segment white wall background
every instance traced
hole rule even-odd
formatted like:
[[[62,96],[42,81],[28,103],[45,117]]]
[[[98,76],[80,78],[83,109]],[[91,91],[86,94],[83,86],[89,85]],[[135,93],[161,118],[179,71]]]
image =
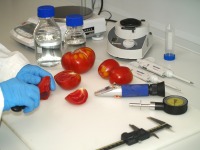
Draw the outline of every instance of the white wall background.
[[[200,52],[200,0],[104,0],[104,9],[113,12],[113,19],[117,19],[117,20],[130,17],[140,19],[144,19],[150,22],[151,27],[157,29],[157,31],[162,31],[160,35],[158,35],[162,37],[164,34],[165,26],[170,23],[174,26],[176,32],[177,40],[178,44],[182,44],[184,46],[185,42],[190,42],[190,49],[194,51]],[[72,1],[80,5],[80,0],[67,0]],[[95,0],[99,3],[100,3],[100,0]],[[89,0],[85,0],[88,2]]]

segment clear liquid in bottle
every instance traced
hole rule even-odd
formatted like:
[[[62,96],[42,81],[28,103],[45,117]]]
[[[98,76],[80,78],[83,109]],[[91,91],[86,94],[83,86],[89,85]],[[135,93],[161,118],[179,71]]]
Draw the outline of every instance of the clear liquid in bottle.
[[[86,42],[85,37],[84,39],[82,35],[78,35],[76,36],[75,36],[70,39],[66,40],[65,47],[66,50],[69,51],[73,51],[79,48],[84,47],[86,46]]]
[[[65,34],[64,45],[64,53],[72,51],[70,52],[72,52],[77,49],[83,47],[87,46],[86,45],[86,36],[82,29],[83,21],[83,17],[80,15],[68,15],[66,18],[66,20],[67,30]]]
[[[61,57],[61,40],[59,35],[48,35],[43,34],[36,36],[35,41],[36,53],[37,63],[41,66],[45,66],[49,67],[58,65],[60,63]]]
[[[54,7],[49,5],[44,5],[46,6],[42,6],[38,7],[38,13],[39,21],[34,31],[35,50],[36,52],[36,60],[39,65],[45,67],[50,67],[55,66],[59,64],[62,56],[61,50],[62,48],[62,44],[61,33],[60,29],[56,23],[55,22],[53,18],[55,12],[54,11]]]

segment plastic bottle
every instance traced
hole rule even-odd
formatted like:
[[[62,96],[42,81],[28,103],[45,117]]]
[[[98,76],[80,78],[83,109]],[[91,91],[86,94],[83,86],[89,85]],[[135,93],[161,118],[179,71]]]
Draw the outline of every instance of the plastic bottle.
[[[73,51],[81,47],[85,47],[86,45],[86,36],[82,28],[83,24],[83,16],[78,14],[74,14],[66,16],[66,23],[67,29],[64,36],[64,53],[66,52]]]
[[[173,27],[169,24],[166,29],[165,36],[165,50],[164,59],[168,61],[171,61],[175,59],[175,55],[174,44],[174,31]]]
[[[57,24],[56,23],[53,18],[55,13],[54,8],[54,7],[49,5],[46,5],[38,7],[38,13],[39,21],[34,31],[35,49],[36,53],[36,57],[37,63],[41,66],[48,67],[55,66],[60,63],[60,62],[62,55],[61,51],[62,45],[61,31]]]

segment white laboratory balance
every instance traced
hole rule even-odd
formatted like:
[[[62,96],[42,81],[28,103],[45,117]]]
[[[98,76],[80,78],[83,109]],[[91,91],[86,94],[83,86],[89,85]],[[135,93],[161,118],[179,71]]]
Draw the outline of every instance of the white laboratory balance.
[[[64,33],[65,33],[67,29],[66,26],[66,16],[70,14],[79,14],[83,15],[84,21],[83,30],[85,33],[87,38],[92,37],[92,39],[96,40],[100,40],[103,39],[103,33],[106,32],[106,23],[105,18],[102,17],[94,14],[93,13],[92,9],[82,6],[61,6],[59,7],[55,7],[55,16],[54,18],[61,30],[62,35],[64,38]],[[37,23],[38,23],[38,19],[36,16],[30,18],[26,21],[20,25],[11,30],[10,34],[13,39],[22,44],[34,49],[34,40],[33,33]]]
[[[117,22],[113,28],[109,31],[108,36],[108,43],[107,52],[111,55],[115,57],[127,59],[138,59],[143,58],[148,51],[151,47],[153,43],[153,36],[151,32],[149,31],[149,27],[148,23],[144,20],[139,20],[132,18],[128,18]]]

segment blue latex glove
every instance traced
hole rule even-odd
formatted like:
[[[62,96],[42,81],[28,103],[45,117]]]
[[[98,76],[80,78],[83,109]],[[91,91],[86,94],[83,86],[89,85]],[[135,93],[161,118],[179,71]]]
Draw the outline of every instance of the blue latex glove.
[[[42,78],[46,76],[50,76],[51,81],[50,86],[50,87],[52,91],[56,89],[56,85],[53,77],[50,73],[39,67],[40,66],[33,65],[27,64],[29,65],[25,65],[18,73],[16,77],[21,80],[27,83],[36,85],[40,82]]]
[[[34,85],[28,84],[16,78],[12,78],[12,79],[5,81],[1,83],[0,84],[1,89],[4,97],[4,111],[9,110],[12,108],[10,107],[19,106],[26,106],[23,111],[25,112],[23,113],[27,113],[32,111],[39,106],[40,100],[40,92],[38,87]]]

